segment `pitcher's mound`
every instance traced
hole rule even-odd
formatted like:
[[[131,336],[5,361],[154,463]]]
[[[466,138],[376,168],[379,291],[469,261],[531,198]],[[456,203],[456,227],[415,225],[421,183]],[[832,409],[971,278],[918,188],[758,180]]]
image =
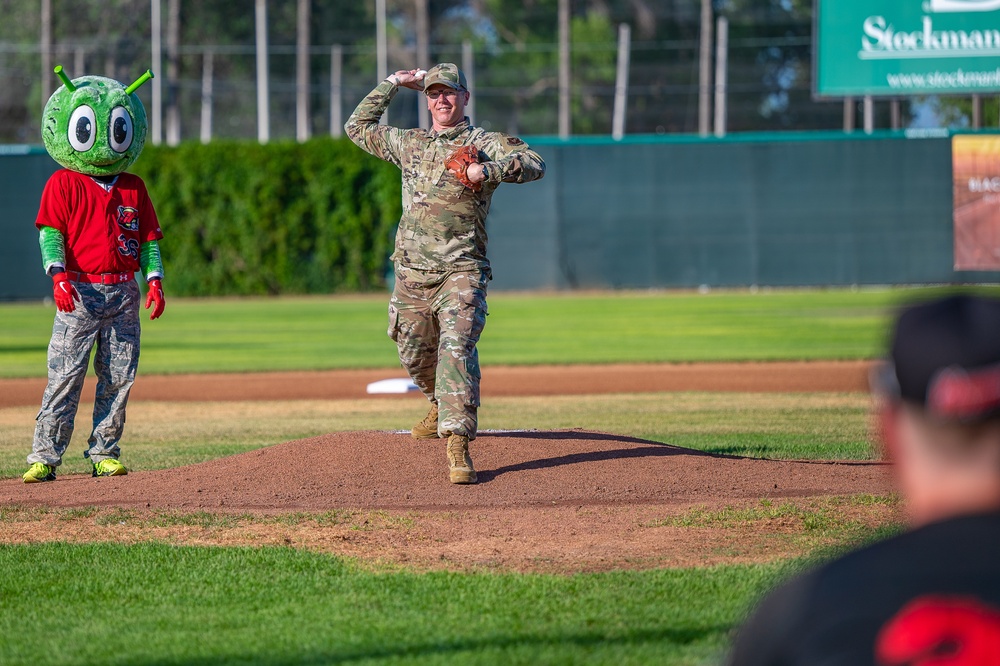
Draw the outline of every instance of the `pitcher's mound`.
[[[519,431],[484,433],[469,446],[480,479],[477,485],[459,486],[448,483],[444,440],[414,440],[407,434],[372,431],[333,434],[289,442],[209,462],[169,470],[135,471],[126,476],[96,479],[85,476],[64,476],[53,483],[23,484],[18,478],[0,483],[0,502],[54,506],[109,505],[125,507],[319,511],[342,508],[387,509],[418,508],[448,510],[469,507],[522,507],[553,505],[716,503],[721,500],[890,492],[884,464],[875,462],[835,462],[779,461],[720,456],[625,436],[577,430],[560,431]]]
[[[791,517],[732,525],[683,526],[669,520],[691,510],[813,502],[812,497],[891,493],[886,464],[875,462],[776,461],[719,456],[631,437],[579,430],[482,433],[470,446],[479,477],[477,485],[459,486],[448,483],[444,440],[413,440],[407,433],[369,432],[340,433],[289,442],[205,463],[167,470],[133,471],[126,476],[96,479],[80,475],[60,477],[55,483],[23,484],[19,478],[0,481],[0,504],[25,507],[121,507],[140,519],[41,514],[46,527],[30,531],[36,539],[144,541],[230,545],[289,545],[425,568],[498,568],[560,572],[660,566],[688,566],[765,560],[801,554],[810,547],[793,539],[803,528]],[[141,516],[164,511],[263,515],[264,519],[236,518],[232,525],[192,526],[179,522],[171,526]],[[328,512],[336,519],[278,521],[265,518],[275,513],[312,515]],[[0,542],[25,542],[26,532],[0,529]]]

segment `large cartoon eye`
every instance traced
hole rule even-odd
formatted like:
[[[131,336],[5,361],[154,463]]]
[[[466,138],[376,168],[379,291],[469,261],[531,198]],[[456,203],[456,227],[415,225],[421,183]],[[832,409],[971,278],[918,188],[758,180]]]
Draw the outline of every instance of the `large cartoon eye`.
[[[133,125],[131,116],[123,106],[117,106],[112,110],[110,119],[109,132],[109,142],[111,147],[115,152],[122,153],[126,152],[132,143],[133,135]]]
[[[96,118],[94,110],[89,106],[84,105],[75,109],[70,117],[68,129],[68,139],[70,144],[76,151],[84,152],[90,149],[95,143],[95,128]]]

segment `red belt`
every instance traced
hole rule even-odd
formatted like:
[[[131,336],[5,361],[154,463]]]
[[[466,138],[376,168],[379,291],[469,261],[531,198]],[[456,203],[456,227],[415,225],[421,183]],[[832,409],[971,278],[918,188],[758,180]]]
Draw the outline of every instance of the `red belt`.
[[[120,284],[134,279],[134,273],[113,273],[93,274],[70,271],[66,271],[69,280],[75,282],[93,283],[107,285]]]

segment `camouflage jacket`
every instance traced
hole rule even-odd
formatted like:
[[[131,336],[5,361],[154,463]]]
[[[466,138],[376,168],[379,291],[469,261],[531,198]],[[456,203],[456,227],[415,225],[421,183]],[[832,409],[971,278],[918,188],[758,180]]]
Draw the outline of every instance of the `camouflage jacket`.
[[[400,129],[378,124],[379,120],[398,90],[391,82],[383,81],[359,104],[345,125],[345,130],[355,144],[367,152],[400,167],[402,174],[402,214],[396,236],[392,261],[410,268],[431,271],[482,269],[489,271],[485,222],[494,192],[501,182],[521,183],[539,179],[544,175],[545,165],[541,157],[518,138],[473,127],[466,118],[463,123],[441,132],[421,129]],[[446,160],[457,148],[470,143],[479,149],[487,176],[479,193],[464,187],[445,167]]]

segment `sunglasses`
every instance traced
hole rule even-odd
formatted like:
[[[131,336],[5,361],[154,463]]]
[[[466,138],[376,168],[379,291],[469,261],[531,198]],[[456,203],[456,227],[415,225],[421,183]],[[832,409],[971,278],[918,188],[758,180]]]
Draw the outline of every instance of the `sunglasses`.
[[[457,97],[460,91],[453,89],[449,88],[444,90],[435,90],[424,93],[430,99],[435,100],[442,96],[450,98],[454,98]]]

